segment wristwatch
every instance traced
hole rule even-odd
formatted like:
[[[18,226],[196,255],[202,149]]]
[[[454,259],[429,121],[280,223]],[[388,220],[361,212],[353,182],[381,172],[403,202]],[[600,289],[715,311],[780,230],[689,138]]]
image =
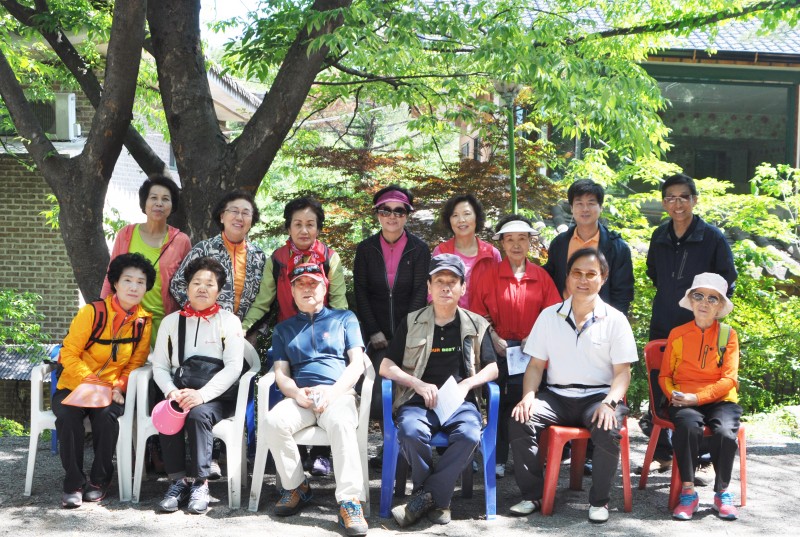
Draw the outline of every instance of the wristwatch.
[[[613,410],[615,410],[617,406],[618,402],[616,401],[603,401],[603,405],[604,404],[608,406]]]

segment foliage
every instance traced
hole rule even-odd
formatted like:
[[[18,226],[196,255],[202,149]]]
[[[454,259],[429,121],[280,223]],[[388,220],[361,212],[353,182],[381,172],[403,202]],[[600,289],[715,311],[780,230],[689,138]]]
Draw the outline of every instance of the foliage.
[[[128,223],[122,219],[119,211],[115,207],[107,206],[105,209],[103,219],[103,228],[104,234],[107,240],[113,240],[121,229]],[[51,204],[50,208],[39,212],[40,216],[44,217],[46,225],[55,231],[60,229],[59,219],[60,213],[60,207],[55,195],[49,193],[46,197],[47,202]]]
[[[0,289],[0,340],[0,344],[9,344],[20,345],[27,349],[37,348],[49,337],[41,331],[41,327],[39,323],[43,320],[44,316],[36,310],[36,305],[42,298],[34,293],[24,292],[20,293],[13,289]]]
[[[25,436],[26,432],[23,426],[19,423],[13,420],[4,417],[0,417],[0,437],[14,437]]]

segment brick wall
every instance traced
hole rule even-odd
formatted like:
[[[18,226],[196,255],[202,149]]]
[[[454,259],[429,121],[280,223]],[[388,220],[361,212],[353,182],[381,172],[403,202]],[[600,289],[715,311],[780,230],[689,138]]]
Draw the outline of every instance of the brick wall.
[[[0,154],[0,213],[2,220],[0,227],[0,286],[38,294],[43,298],[37,309],[45,315],[42,328],[50,337],[50,342],[56,342],[63,338],[79,305],[79,293],[60,233],[49,228],[39,212],[51,208],[46,197],[52,191],[38,172],[27,169],[25,165],[9,155]]]

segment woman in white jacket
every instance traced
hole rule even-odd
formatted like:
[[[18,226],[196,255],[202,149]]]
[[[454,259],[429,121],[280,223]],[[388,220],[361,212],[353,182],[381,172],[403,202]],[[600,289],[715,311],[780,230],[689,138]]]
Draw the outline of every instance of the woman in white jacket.
[[[217,298],[225,283],[226,273],[220,262],[208,257],[192,260],[186,268],[188,302],[181,311],[170,314],[162,320],[152,358],[154,379],[168,400],[175,401],[187,414],[184,428],[175,435],[159,434],[165,465],[171,484],[159,506],[160,511],[173,512],[188,501],[187,510],[200,515],[208,509],[209,495],[207,482],[212,456],[213,437],[212,430],[214,424],[234,414],[236,401],[225,394],[241,376],[245,342],[239,317],[216,304]],[[220,360],[219,369],[204,386],[195,388],[177,386],[173,375],[180,365],[180,345],[183,345],[183,363],[185,367],[195,356]],[[185,459],[188,450],[189,464]]]

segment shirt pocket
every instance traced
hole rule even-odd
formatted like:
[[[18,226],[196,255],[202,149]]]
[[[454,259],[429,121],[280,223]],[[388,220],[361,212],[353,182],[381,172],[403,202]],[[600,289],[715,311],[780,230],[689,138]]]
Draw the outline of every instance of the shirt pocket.
[[[427,340],[426,338],[420,338],[413,341],[407,341],[402,364],[403,369],[409,370],[413,371],[421,358],[426,346]]]

